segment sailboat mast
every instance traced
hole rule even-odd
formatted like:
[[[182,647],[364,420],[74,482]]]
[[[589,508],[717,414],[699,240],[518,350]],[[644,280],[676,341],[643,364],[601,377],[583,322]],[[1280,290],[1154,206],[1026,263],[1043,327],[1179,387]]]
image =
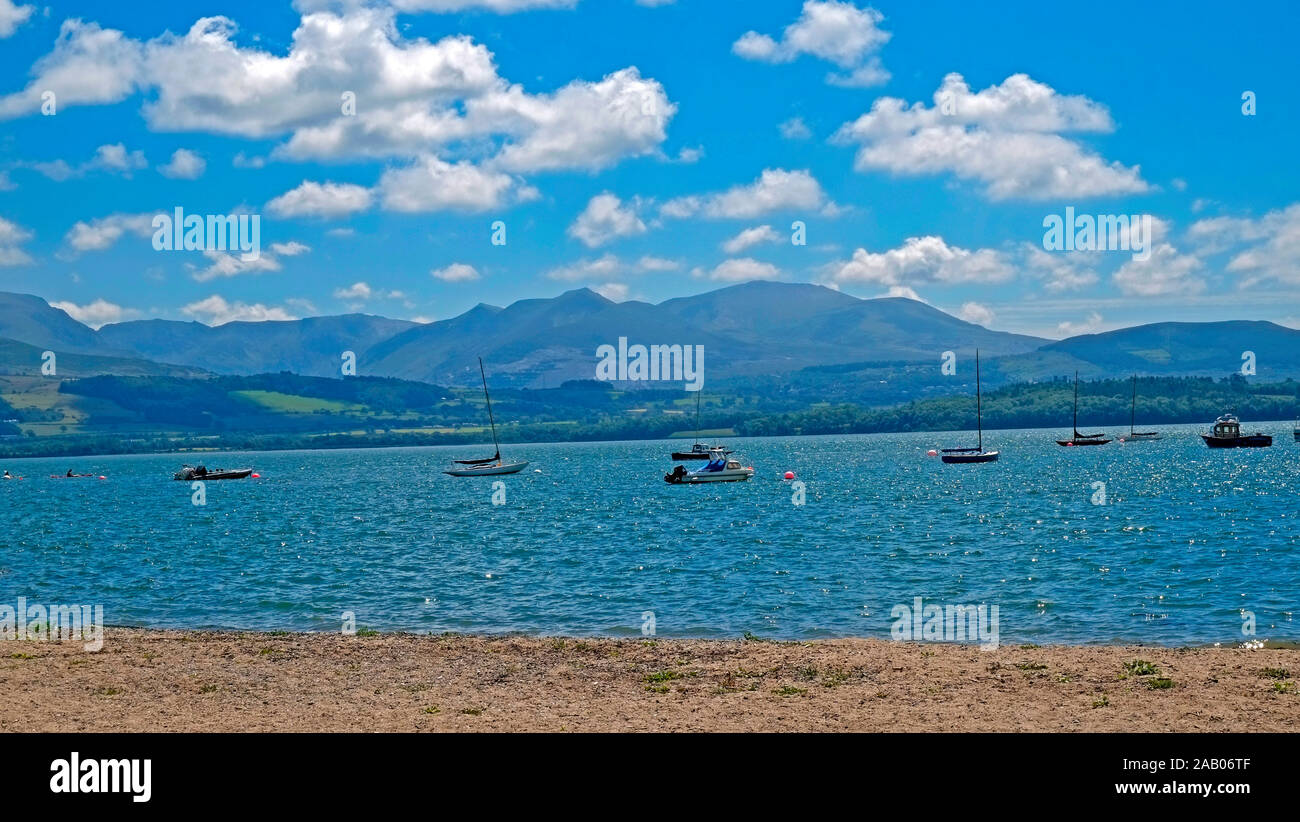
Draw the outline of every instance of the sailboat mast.
[[[1073,423],[1073,427],[1075,436],[1078,437],[1077,424],[1078,396],[1078,371],[1076,370],[1074,390],[1074,400]]]
[[[1133,377],[1133,395],[1131,413],[1130,436],[1132,436],[1134,432],[1135,418],[1136,392],[1136,384],[1137,376],[1136,373]]]
[[[485,394],[485,398],[496,453],[496,457],[500,456],[498,443],[494,420],[491,407],[490,398],[486,381],[485,372],[481,357],[479,357],[480,370]]]
[[[697,403],[696,426],[696,433],[695,444],[698,445],[700,438],[700,405],[702,393],[701,391],[697,391]]]
[[[978,442],[979,450],[982,454],[982,403],[980,377],[979,353],[977,348],[976,355],[977,396],[977,420]]]

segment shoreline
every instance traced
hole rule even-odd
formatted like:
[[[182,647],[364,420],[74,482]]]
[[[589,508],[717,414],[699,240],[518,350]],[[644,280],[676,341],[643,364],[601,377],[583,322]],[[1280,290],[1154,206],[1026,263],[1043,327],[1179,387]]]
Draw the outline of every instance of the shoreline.
[[[101,651],[87,653],[80,642],[0,641],[0,731],[343,731],[1129,731],[1300,731],[1300,654],[1288,649],[1098,645],[1004,646],[988,651],[965,645],[862,639],[796,641],[395,634],[360,635],[106,628]]]
[[[335,438],[353,438],[364,440],[371,435],[360,435],[337,432],[325,432],[309,436],[321,438],[324,442],[311,446],[300,443],[278,447],[264,442],[261,447],[191,446],[164,450],[106,451],[75,449],[60,453],[13,454],[0,448],[0,460],[11,461],[42,460],[64,460],[77,458],[186,455],[191,454],[321,452],[359,450],[384,450],[477,447],[492,443],[469,439],[452,441],[366,444],[362,442],[331,442]],[[732,440],[755,439],[838,437],[860,436],[865,437],[906,435],[911,434],[958,435],[971,433],[969,429],[938,429],[919,428],[902,431],[863,431],[839,433],[795,434],[736,434],[719,438]],[[519,440],[501,439],[501,445],[519,446],[600,445],[658,442],[669,443],[687,440],[692,437],[684,434],[680,436],[609,439],[573,439]],[[1069,432],[1062,425],[986,428],[986,433],[1031,431],[1036,432]],[[1251,422],[1248,426],[1282,426],[1283,430],[1272,436],[1285,442],[1286,433],[1294,430],[1292,420],[1260,420]],[[1203,430],[1206,424],[1202,421],[1150,423],[1167,427],[1196,426]],[[87,435],[87,437],[126,437],[121,434]],[[1124,427],[1118,423],[1110,426],[1100,425],[1093,427]],[[409,435],[417,439],[424,435]]]

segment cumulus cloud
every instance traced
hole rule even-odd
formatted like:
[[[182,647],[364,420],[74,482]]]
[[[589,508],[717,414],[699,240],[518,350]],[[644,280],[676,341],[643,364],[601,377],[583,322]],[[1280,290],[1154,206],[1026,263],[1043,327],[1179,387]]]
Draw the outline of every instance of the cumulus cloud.
[[[259,303],[229,302],[221,296],[215,294],[207,298],[183,306],[181,310],[183,314],[211,326],[216,326],[235,321],[276,321],[293,320],[298,318],[281,307],[274,307]]]
[[[278,217],[314,217],[333,218],[346,216],[369,208],[373,198],[371,191],[364,186],[346,183],[305,181],[297,187],[269,201],[266,206],[267,211]]]
[[[91,251],[102,251],[114,246],[123,235],[128,234],[147,239],[153,236],[154,230],[152,223],[155,214],[151,212],[138,214],[115,214],[86,221],[77,221],[65,236],[64,242],[70,252],[74,254]]]
[[[582,242],[590,248],[596,248],[618,238],[645,233],[647,229],[637,213],[637,203],[626,207],[618,196],[605,192],[592,198],[568,230],[568,234]]]
[[[981,183],[991,199],[1079,197],[1141,193],[1150,189],[1137,166],[1127,167],[1104,158],[1063,134],[1078,132],[1105,133],[1115,128],[1105,107],[1082,96],[1063,95],[1023,74],[1010,76],[1002,83],[973,94],[960,74],[951,73],[935,93],[933,107],[889,97],[878,98],[868,113],[841,127],[832,140],[839,144],[860,144],[855,161],[857,171],[885,171],[902,175],[947,174]]]
[[[882,66],[876,53],[890,39],[891,34],[879,28],[884,16],[870,7],[859,9],[853,3],[834,0],[808,0],[803,5],[800,17],[786,28],[779,39],[750,30],[733,43],[732,51],[742,58],[773,63],[788,63],[803,55],[810,55],[833,63],[846,73],[828,73],[827,83],[855,87],[878,85],[887,81],[890,75]]]
[[[242,255],[213,250],[205,250],[202,255],[209,260],[209,265],[194,272],[191,277],[197,282],[207,282],[215,279],[236,277],[248,274],[258,274],[282,270],[282,265],[273,253],[261,252],[255,259],[245,259]]]
[[[67,21],[53,50],[35,65],[27,88],[0,98],[0,120],[37,112],[42,90],[55,90],[60,106],[119,102],[138,90],[149,93],[142,112],[153,131],[211,133],[254,139],[285,138],[272,155],[291,160],[385,159],[410,163],[387,172],[374,192],[387,207],[403,211],[450,209],[473,211],[537,197],[537,192],[509,175],[543,171],[605,169],[628,157],[659,154],[675,109],[660,83],[629,66],[596,80],[577,79],[549,93],[534,94],[500,76],[492,52],[466,35],[450,35],[436,41],[405,35],[396,23],[397,10],[388,5],[300,1],[301,19],[284,54],[239,42],[235,21],[219,16],[201,18],[184,34],[165,33],[144,42],[82,21]],[[502,11],[567,3],[538,0],[404,0],[412,11],[480,7]],[[448,198],[419,188],[430,183],[471,186],[482,191],[454,191]],[[359,194],[348,200],[347,212],[358,209]]]
[[[736,258],[727,260],[710,269],[695,268],[692,273],[695,277],[726,282],[742,282],[756,280],[776,280],[783,274],[775,265],[750,258]]]
[[[1006,282],[1014,277],[1015,269],[1004,253],[991,249],[969,250],[947,244],[941,236],[908,237],[902,246],[875,254],[859,247],[849,260],[833,263],[826,268],[827,280],[837,284],[861,283],[912,288],[928,284],[991,283]]]
[[[1158,243],[1147,260],[1130,259],[1112,274],[1114,283],[1125,295],[1147,297],[1195,295],[1202,292],[1205,286],[1201,271],[1203,267],[1202,261],[1195,255],[1181,253],[1170,243]]]
[[[358,282],[346,288],[341,288],[334,290],[333,295],[336,299],[352,301],[365,301],[370,299],[374,293],[366,282]]]
[[[274,243],[270,245],[270,250],[275,254],[287,257],[297,256],[311,251],[310,247],[302,243],[295,241],[291,241],[286,243]]]
[[[1188,237],[1205,253],[1231,251],[1232,255],[1225,266],[1226,271],[1241,276],[1241,287],[1250,287],[1269,280],[1290,284],[1300,284],[1300,202],[1281,209],[1273,210],[1258,218],[1226,217],[1207,218],[1196,222],[1188,229]]]
[[[1064,321],[1058,324],[1058,331],[1066,336],[1072,336],[1096,333],[1104,329],[1104,321],[1103,316],[1094,310],[1081,322]]]
[[[25,165],[54,180],[61,181],[82,176],[93,171],[104,171],[123,175],[129,179],[133,171],[146,167],[148,163],[142,151],[130,151],[121,143],[99,146],[94,156],[89,160],[76,166],[71,165],[62,159],[48,162],[32,162]]]
[[[578,0],[391,0],[394,7],[405,12],[454,12],[472,10],[483,10],[505,14],[534,9],[566,9],[576,7]]]
[[[779,243],[784,238],[769,225],[762,225],[743,230],[722,244],[722,248],[727,254],[734,255],[740,253],[754,246],[765,243]]]
[[[0,267],[22,265],[32,262],[30,256],[19,247],[33,236],[32,232],[7,219],[0,217]]]
[[[13,35],[17,28],[30,18],[36,7],[31,5],[18,5],[12,0],[0,0],[0,39],[4,39]]]
[[[765,169],[754,183],[736,186],[721,193],[675,198],[663,204],[659,213],[664,217],[679,218],[698,216],[720,219],[750,219],[779,211],[799,211],[827,214],[838,213],[838,207],[829,199],[818,181],[806,170]]]
[[[546,274],[549,279],[568,282],[583,281],[611,280],[619,277],[677,270],[682,266],[676,261],[647,255],[632,261],[626,261],[615,255],[608,253],[598,258],[582,260],[550,269]]]
[[[813,134],[801,117],[794,117],[779,124],[778,129],[783,138],[793,140],[801,140],[810,138]]]
[[[158,171],[168,178],[193,180],[202,176],[206,168],[206,161],[195,152],[181,148],[174,152],[169,163],[159,167]]]
[[[629,292],[629,288],[626,284],[613,282],[601,284],[593,287],[594,291],[607,299],[616,302],[622,302],[627,300]]]
[[[74,319],[97,330],[104,325],[131,319],[140,315],[139,311],[123,307],[100,298],[84,305],[79,305],[72,302],[50,302],[51,306],[62,310]]]
[[[994,321],[995,315],[993,311],[985,305],[972,301],[963,304],[958,314],[961,319],[974,324],[987,327]]]
[[[1040,246],[1025,244],[1022,248],[1022,263],[1027,273],[1043,282],[1045,290],[1052,293],[1074,292],[1096,284],[1100,280],[1093,266],[1098,256],[1094,253],[1080,251],[1062,252],[1048,252]]]
[[[431,276],[445,282],[465,282],[474,281],[480,279],[480,273],[472,265],[461,263],[453,263],[441,269],[435,269],[430,272]]]

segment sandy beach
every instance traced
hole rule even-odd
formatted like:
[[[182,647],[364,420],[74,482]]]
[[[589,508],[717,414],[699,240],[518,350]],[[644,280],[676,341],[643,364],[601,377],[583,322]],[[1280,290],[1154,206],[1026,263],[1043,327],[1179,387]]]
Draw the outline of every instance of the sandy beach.
[[[90,654],[78,643],[4,642],[0,654],[0,731],[1020,731],[1294,731],[1300,729],[1300,654],[1293,650],[1187,649],[1132,647],[1009,646],[989,652],[963,646],[863,640],[801,642],[386,635],[271,634],[108,629],[102,651]]]

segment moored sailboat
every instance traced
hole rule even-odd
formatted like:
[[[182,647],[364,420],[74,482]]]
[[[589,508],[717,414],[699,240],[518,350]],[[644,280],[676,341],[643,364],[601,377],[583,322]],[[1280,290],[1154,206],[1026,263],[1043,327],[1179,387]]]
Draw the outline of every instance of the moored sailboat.
[[[718,447],[705,444],[700,442],[700,406],[702,391],[697,391],[696,426],[696,434],[695,441],[690,451],[673,451],[670,457],[675,460],[688,460],[709,459],[711,451]],[[729,455],[732,451],[724,451]]]
[[[976,355],[977,401],[977,448],[967,448],[943,449],[941,453],[942,462],[950,464],[983,463],[997,461],[999,457],[999,451],[984,451],[982,444],[982,397],[980,377],[979,353],[977,348]]]
[[[1074,385],[1073,437],[1068,440],[1057,440],[1057,444],[1063,446],[1082,446],[1103,445],[1112,441],[1101,434],[1081,434],[1078,430],[1077,423],[1078,401],[1078,371],[1076,370]]]
[[[448,469],[443,473],[457,477],[502,475],[517,473],[528,465],[528,461],[506,462],[502,460],[490,400],[483,363],[480,356],[479,362],[489,420],[491,428],[495,452],[493,457],[473,460],[455,460],[453,464],[466,467]]]
[[[1159,431],[1138,432],[1134,431],[1135,419],[1137,380],[1136,373],[1133,377],[1133,390],[1131,410],[1130,433],[1127,437],[1121,437],[1121,442],[1142,441],[1151,441],[1160,440],[1162,436]]]

